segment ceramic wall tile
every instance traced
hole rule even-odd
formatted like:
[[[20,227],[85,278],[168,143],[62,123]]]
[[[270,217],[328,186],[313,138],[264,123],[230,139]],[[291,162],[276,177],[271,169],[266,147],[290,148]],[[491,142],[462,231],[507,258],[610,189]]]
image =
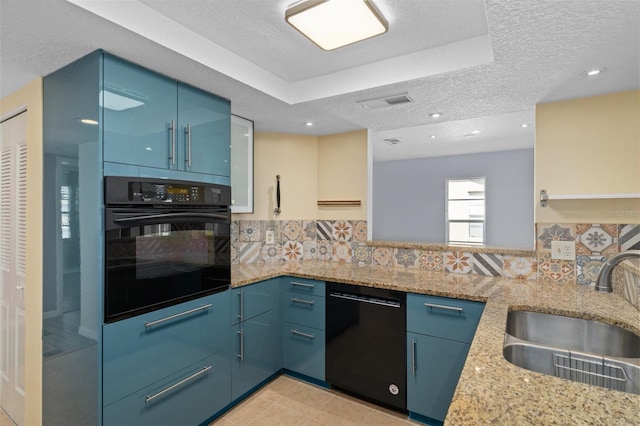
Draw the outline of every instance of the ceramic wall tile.
[[[619,251],[621,252],[629,250],[640,250],[640,225],[636,224],[624,224],[619,226]]]
[[[363,243],[367,241],[367,221],[353,221],[353,233],[352,240]]]
[[[235,242],[232,242],[230,250],[230,259],[232,264],[237,264],[239,263],[238,252],[238,245],[239,243],[236,238]]]
[[[239,230],[240,222],[236,220],[231,221],[230,230],[230,238],[232,242],[239,242]]]
[[[305,260],[316,260],[317,258],[317,243],[315,239],[313,240],[306,240],[302,242],[303,246],[303,256]]]
[[[618,252],[618,226],[614,224],[576,224],[576,254],[589,256],[614,254]]]
[[[261,244],[258,242],[240,242],[238,245],[238,262],[243,264],[247,264],[254,263],[261,260]]]
[[[281,233],[283,241],[297,241],[301,239],[302,233],[302,221],[294,220],[287,221],[282,221],[282,229]]]
[[[371,264],[371,248],[364,243],[356,242],[352,242],[351,245],[353,252],[353,262],[362,265],[366,265]]]
[[[261,257],[263,262],[268,263],[274,263],[283,260],[283,248],[281,244],[277,243],[275,244],[266,244],[262,246],[261,251]]]
[[[303,226],[302,231],[302,239],[305,241],[315,240],[316,239],[317,231],[317,222],[314,220],[306,220],[302,222]]]
[[[420,269],[423,269],[436,272],[440,272],[444,270],[444,254],[442,251],[434,250],[423,250],[419,252],[419,256],[418,260]]]
[[[283,248],[282,252],[284,261],[299,261],[303,260],[303,255],[304,251],[303,247],[303,243],[298,241],[288,241],[283,244]]]
[[[376,265],[387,266],[391,266],[393,263],[393,249],[386,247],[375,247],[372,253],[372,264]]]
[[[544,249],[549,250],[551,249],[551,241],[574,241],[575,239],[574,226],[571,225],[557,224],[546,225],[542,224],[538,226],[538,239],[537,237],[538,250]]]
[[[353,231],[352,224],[348,221],[335,221],[332,226],[332,235],[334,240],[339,241],[350,241],[352,237]]]
[[[240,221],[239,226],[239,241],[244,242],[256,242],[261,241],[261,225],[260,221],[254,220],[248,221]]]
[[[328,220],[318,220],[316,230],[316,238],[319,240],[332,240],[333,222]]]
[[[332,261],[338,262],[351,263],[353,256],[353,251],[349,242],[345,241],[334,241],[333,244]]]
[[[419,257],[417,253],[417,250],[413,249],[399,248],[394,248],[393,265],[396,266],[401,266],[407,268],[419,268]]]
[[[539,253],[538,258],[538,279],[545,281],[549,281],[557,283],[571,283],[575,282],[575,261],[561,260],[551,259],[551,253]]]
[[[504,255],[503,258],[504,262],[503,269],[503,274],[505,277],[530,280],[535,280],[537,277],[537,260],[533,258],[508,255]]]
[[[444,254],[444,267],[446,271],[454,273],[467,274],[471,272],[473,268],[473,257],[472,253],[467,252],[455,251],[446,251]]]
[[[316,256],[317,260],[324,261],[329,261],[332,259],[333,251],[332,241],[328,240],[318,239],[316,242]]]
[[[504,264],[503,256],[499,254],[481,253],[473,253],[473,272],[479,275],[498,276],[502,276]]]
[[[605,256],[593,256],[579,255],[576,260],[576,282],[581,285],[588,285],[595,284],[598,274],[607,259]]]

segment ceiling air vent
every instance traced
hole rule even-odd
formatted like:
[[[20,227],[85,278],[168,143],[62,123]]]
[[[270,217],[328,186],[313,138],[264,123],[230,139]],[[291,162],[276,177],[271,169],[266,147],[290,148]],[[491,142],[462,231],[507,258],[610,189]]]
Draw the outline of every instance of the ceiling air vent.
[[[370,109],[376,109],[385,108],[393,106],[400,105],[413,102],[406,92],[398,94],[391,95],[380,98],[365,100],[356,102],[365,108]]]
[[[388,138],[383,140],[389,145],[393,146],[397,145],[401,143],[401,140],[394,138]]]

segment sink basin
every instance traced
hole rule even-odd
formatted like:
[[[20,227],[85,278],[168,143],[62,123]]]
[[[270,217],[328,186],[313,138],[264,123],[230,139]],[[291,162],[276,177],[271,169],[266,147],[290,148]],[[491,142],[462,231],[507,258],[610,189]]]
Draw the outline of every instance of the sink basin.
[[[640,358],[640,337],[630,331],[617,326],[597,321],[528,311],[513,311],[508,314],[506,328],[506,333],[512,336],[525,341],[575,351],[590,353],[605,356],[628,358]]]
[[[503,350],[505,359],[515,365],[533,371],[578,382],[636,394],[640,394],[640,336],[620,327],[596,321],[525,311],[513,311],[508,314]]]

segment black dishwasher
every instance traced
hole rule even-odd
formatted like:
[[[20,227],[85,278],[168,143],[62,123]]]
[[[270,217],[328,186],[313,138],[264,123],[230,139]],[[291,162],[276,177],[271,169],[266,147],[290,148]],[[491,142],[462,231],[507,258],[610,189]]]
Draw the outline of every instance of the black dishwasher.
[[[406,293],[397,291],[327,282],[326,287],[326,351],[325,380],[335,388],[401,411],[406,411]]]

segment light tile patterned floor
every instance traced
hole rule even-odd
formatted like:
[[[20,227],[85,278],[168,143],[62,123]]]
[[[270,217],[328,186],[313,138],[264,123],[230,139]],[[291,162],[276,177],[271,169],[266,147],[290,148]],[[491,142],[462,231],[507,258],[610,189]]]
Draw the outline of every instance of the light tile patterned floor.
[[[14,424],[11,420],[6,414],[2,408],[0,406],[0,426],[14,426]]]
[[[254,425],[267,426],[271,425],[286,426],[323,426],[382,425],[386,426],[403,425],[419,425],[408,420],[406,416],[357,399],[334,390],[325,389],[308,384],[286,376],[280,376],[210,425],[219,426],[249,426]]]

